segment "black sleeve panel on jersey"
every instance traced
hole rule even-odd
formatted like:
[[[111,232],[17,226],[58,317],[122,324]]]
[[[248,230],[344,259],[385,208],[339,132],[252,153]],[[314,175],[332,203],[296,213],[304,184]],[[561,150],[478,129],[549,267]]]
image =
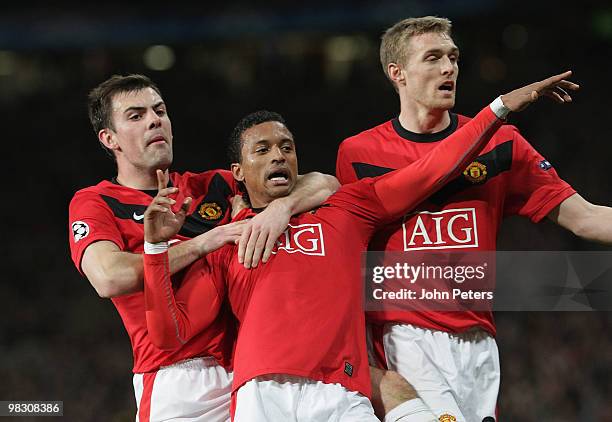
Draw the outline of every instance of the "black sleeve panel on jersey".
[[[134,215],[144,215],[147,206],[138,204],[129,204],[120,202],[118,199],[106,195],[100,194],[100,196],[106,203],[113,213],[116,218],[122,219],[133,220],[139,224],[143,224],[143,219],[137,220],[139,219],[134,218]]]
[[[398,218],[413,208],[440,188],[464,169],[466,165],[473,160],[489,141],[502,123],[487,105],[478,115],[448,137],[427,154],[407,166],[376,179],[374,187],[377,194],[389,215]]]
[[[355,182],[358,180],[357,176],[354,171],[351,165],[354,159],[351,155],[352,155],[352,148],[348,145],[350,145],[350,138],[345,140],[340,144],[337,155],[336,166],[336,177],[341,184],[343,185]]]
[[[492,150],[479,156],[473,160],[485,165],[487,172],[486,178],[480,182],[471,181],[466,178],[464,174],[461,174],[428,198],[428,201],[440,206],[449,202],[451,197],[471,187],[485,184],[497,176],[511,169],[512,161],[513,141],[509,140],[498,145]]]
[[[376,177],[384,175],[392,171],[397,170],[392,168],[388,168],[371,164],[358,162],[352,162],[352,166],[359,180],[368,177]]]
[[[221,174],[217,173],[212,178],[209,184],[207,192],[203,199],[196,205],[193,212],[187,217],[183,226],[178,234],[191,238],[215,228],[218,224],[223,224],[229,221],[229,216],[231,213],[231,205],[228,199],[233,196],[234,192],[233,188]],[[219,207],[221,213],[217,218],[213,218],[205,212],[207,207],[215,207]]]

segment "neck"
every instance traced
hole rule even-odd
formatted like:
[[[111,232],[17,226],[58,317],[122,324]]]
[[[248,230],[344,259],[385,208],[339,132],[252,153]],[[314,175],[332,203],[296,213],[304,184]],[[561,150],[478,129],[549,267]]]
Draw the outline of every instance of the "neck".
[[[125,169],[119,168],[116,180],[120,185],[140,190],[156,190],[158,186],[157,181],[156,171],[146,172],[136,169]],[[164,172],[168,175],[168,169]]]
[[[447,109],[434,109],[428,108],[414,101],[409,101],[401,98],[401,109],[399,119],[401,125],[407,130],[416,133],[422,133],[426,134],[439,132],[447,128],[450,123],[450,115]]]
[[[261,210],[265,208],[269,205],[272,200],[268,200],[261,198],[253,198],[249,193],[249,197],[251,208],[255,210]]]

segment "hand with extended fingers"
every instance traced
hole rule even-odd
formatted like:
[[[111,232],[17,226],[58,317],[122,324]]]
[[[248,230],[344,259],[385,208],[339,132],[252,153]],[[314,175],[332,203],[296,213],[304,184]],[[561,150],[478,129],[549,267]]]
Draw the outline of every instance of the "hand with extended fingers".
[[[174,187],[167,187],[169,177],[167,173],[158,169],[157,171],[158,188],[158,192],[145,212],[144,217],[145,240],[150,243],[156,243],[169,240],[173,236],[177,234],[183,225],[186,215],[192,200],[190,197],[185,198],[179,209],[173,212],[173,207],[177,202],[168,196],[178,192],[178,188]]]
[[[579,89],[579,85],[565,79],[571,76],[571,70],[566,72],[553,76],[538,82],[536,82],[510,92],[501,96],[503,104],[509,109],[514,112],[522,111],[531,103],[536,101],[542,96],[547,96],[559,103],[567,103],[573,101],[568,91],[575,91]]]
[[[238,259],[246,268],[257,267],[260,262],[266,263],[270,257],[278,239],[287,227],[291,217],[291,213],[283,201],[277,199],[269,204],[264,211],[252,218],[250,225],[246,226],[238,243]]]

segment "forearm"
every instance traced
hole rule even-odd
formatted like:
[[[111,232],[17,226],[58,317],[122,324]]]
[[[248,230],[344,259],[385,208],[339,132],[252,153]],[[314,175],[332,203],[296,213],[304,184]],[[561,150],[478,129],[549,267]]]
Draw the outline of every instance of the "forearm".
[[[105,245],[101,244],[87,249],[83,259],[82,267],[85,274],[100,296],[106,298],[116,297],[142,291],[144,271],[142,254],[122,251],[115,245],[109,242]],[[200,237],[181,242],[169,249],[168,254],[171,274],[178,272],[197,260],[201,255],[202,246],[205,241],[204,237]]]
[[[144,279],[145,311],[148,333],[153,344],[158,347],[165,350],[177,348],[181,347],[186,341],[184,332],[180,336],[177,330],[176,311],[176,304],[172,290],[172,286],[170,275],[168,253],[155,255],[145,254],[143,259],[144,263]]]
[[[583,239],[608,245],[612,245],[612,208],[605,206],[595,205],[587,201],[578,194],[574,194],[564,201],[549,214],[549,218],[558,224],[574,233],[577,236]]]
[[[217,315],[220,305],[219,297],[213,284],[202,278],[198,277],[199,271],[187,273],[180,286],[175,292],[171,280],[169,255],[166,251],[158,254],[145,253],[143,258],[144,266],[144,278],[145,312],[148,331],[153,344],[162,349],[169,350],[179,348],[210,324]]]
[[[409,211],[461,172],[478,154],[487,143],[495,132],[504,123],[493,112],[488,105],[477,116],[447,138],[428,154],[408,166],[388,174],[375,182],[376,192],[389,215],[397,218]]]
[[[612,245],[612,208],[604,206],[594,205],[590,215],[580,224],[576,230],[576,235],[586,240],[608,245]]]
[[[281,201],[290,212],[290,216],[308,211],[319,206],[331,195],[338,189],[340,185],[335,177],[317,172],[312,172],[305,175],[300,176],[291,194],[286,197],[277,199],[273,202]]]

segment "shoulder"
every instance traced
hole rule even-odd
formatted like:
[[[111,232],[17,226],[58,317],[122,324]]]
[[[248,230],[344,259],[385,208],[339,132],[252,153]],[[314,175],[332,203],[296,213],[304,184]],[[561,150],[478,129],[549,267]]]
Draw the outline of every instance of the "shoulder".
[[[392,122],[393,121],[389,120],[372,128],[365,130],[342,141],[340,147],[344,149],[348,149],[362,146],[363,144],[373,140],[379,139],[385,136],[385,133],[392,129]]]
[[[190,191],[194,190],[199,191],[211,189],[216,189],[233,191],[235,183],[232,173],[230,171],[222,169],[215,169],[197,173],[191,172],[180,173],[172,172],[170,175],[172,181],[175,186],[187,188]]]
[[[350,199],[356,199],[369,198],[374,190],[373,186],[376,180],[375,178],[369,177],[365,177],[354,182],[343,185],[332,195],[328,199],[324,204],[336,205],[340,202],[344,203]]]
[[[170,177],[174,180],[204,179],[209,179],[214,177],[218,175],[225,178],[233,177],[229,170],[221,169],[212,169],[200,172],[170,172]]]
[[[73,196],[71,200],[71,204],[72,204],[84,201],[96,200],[100,200],[102,195],[106,192],[107,194],[111,192],[112,183],[108,181],[102,181],[96,185],[83,188],[77,191]]]

